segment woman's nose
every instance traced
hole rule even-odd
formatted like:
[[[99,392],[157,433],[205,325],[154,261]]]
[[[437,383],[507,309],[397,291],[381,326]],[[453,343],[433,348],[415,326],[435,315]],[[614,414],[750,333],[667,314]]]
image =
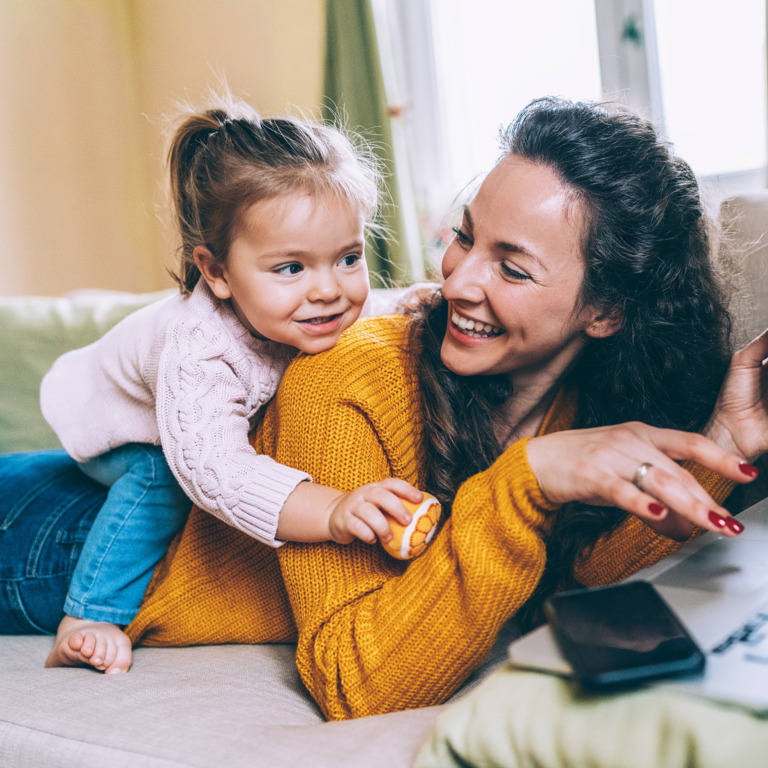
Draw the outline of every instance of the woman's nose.
[[[449,300],[461,300],[478,303],[484,300],[488,266],[475,250],[464,251],[457,245],[451,245],[445,254],[443,265],[444,282],[442,292],[445,298]]]

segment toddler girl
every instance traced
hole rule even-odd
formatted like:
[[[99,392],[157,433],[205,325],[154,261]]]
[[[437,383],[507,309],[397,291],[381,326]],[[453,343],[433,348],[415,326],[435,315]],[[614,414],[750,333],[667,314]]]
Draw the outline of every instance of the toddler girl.
[[[400,498],[418,502],[422,494],[404,481],[389,479],[345,494],[313,483],[307,474],[256,454],[247,439],[256,416],[272,395],[296,350],[311,354],[330,349],[360,314],[369,292],[363,231],[378,207],[378,173],[346,136],[334,128],[291,118],[262,119],[245,104],[230,104],[187,116],[173,137],[168,156],[173,207],[181,236],[179,294],[134,312],[95,343],[60,357],[41,383],[41,409],[64,446],[86,474],[110,488],[108,497],[87,537],[72,580],[49,666],[88,664],[109,673],[129,670],[132,644],[120,628],[134,618],[154,568],[185,521],[192,502],[267,545],[278,546],[284,541],[386,541],[390,535],[385,513],[404,524],[411,519]]]

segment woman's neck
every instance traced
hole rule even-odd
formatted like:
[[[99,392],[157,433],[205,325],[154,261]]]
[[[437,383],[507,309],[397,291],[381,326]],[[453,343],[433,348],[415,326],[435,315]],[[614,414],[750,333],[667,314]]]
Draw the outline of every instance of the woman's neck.
[[[523,437],[536,435],[560,385],[560,377],[544,382],[540,381],[537,385],[519,388],[516,381],[512,395],[500,409],[497,417],[494,421],[494,430],[501,447],[505,449]]]
[[[512,395],[500,409],[494,424],[494,431],[503,449],[523,437],[536,435],[549,408],[565,377],[574,364],[587,342],[586,335],[574,340],[553,357],[545,360],[541,366],[517,370],[508,374],[512,384]]]

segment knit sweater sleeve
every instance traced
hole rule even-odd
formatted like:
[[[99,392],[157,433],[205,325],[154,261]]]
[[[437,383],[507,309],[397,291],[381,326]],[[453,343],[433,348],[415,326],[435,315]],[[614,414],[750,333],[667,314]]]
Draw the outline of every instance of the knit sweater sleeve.
[[[308,546],[289,544],[277,552],[298,628],[297,664],[305,684],[329,718],[338,719],[435,704],[444,701],[483,660],[502,624],[520,608],[539,580],[546,560],[540,528],[549,510],[526,459],[526,440],[511,446],[489,469],[465,482],[457,494],[451,514],[425,553],[407,565],[392,559],[379,547],[356,542],[345,548],[331,543]],[[420,485],[421,428],[415,379],[403,363],[404,355],[393,352],[397,332],[393,332],[393,344],[373,351],[370,343],[296,362],[283,380],[274,409],[264,428],[272,433],[275,458],[311,473],[317,480],[346,490],[393,475]],[[403,321],[391,318],[378,321],[377,328],[402,329]]]
[[[288,496],[300,481],[311,479],[306,473],[278,463],[268,456],[257,454],[248,441],[254,407],[272,396],[283,369],[275,362],[250,355],[214,324],[200,322],[192,325],[170,325],[158,364],[156,402],[156,413],[161,443],[168,463],[185,493],[196,505],[250,536],[271,546],[279,546],[276,535],[279,514]]]

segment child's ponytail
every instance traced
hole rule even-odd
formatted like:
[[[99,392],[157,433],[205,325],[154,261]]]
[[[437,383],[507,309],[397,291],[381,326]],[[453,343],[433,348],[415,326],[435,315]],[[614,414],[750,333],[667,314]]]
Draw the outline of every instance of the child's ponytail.
[[[194,247],[207,244],[200,208],[201,196],[205,195],[198,182],[198,170],[202,164],[198,156],[202,154],[211,138],[229,117],[223,109],[212,109],[187,117],[174,133],[168,152],[168,167],[170,182],[171,208],[181,237],[179,267],[177,273],[173,275],[183,293],[190,293],[199,280],[200,274],[193,257]]]
[[[249,105],[226,98],[213,108],[200,112],[188,112],[172,137],[168,153],[171,205],[181,239],[179,265],[174,277],[184,295],[192,291],[201,276],[193,258],[196,247],[204,247],[218,263],[224,264],[232,241],[237,236],[243,213],[253,204],[283,195],[297,194],[315,196],[331,194],[358,208],[365,223],[370,224],[378,209],[379,173],[371,152],[357,139],[354,144],[347,134],[337,128],[288,116],[262,119]]]

